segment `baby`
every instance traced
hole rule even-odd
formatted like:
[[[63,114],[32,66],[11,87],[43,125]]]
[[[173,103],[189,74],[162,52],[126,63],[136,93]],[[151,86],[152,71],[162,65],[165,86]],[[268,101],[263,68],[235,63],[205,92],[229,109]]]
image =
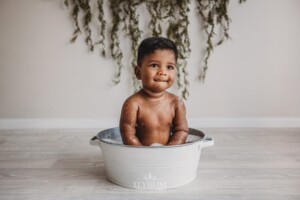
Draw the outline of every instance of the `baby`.
[[[170,145],[182,144],[186,142],[188,131],[189,130],[186,118],[186,111],[184,103],[179,97],[166,91],[166,89],[170,88],[175,80],[176,72],[176,66],[178,54],[177,47],[171,40],[160,37],[153,37],[143,40],[141,43],[138,50],[137,66],[135,68],[135,74],[138,80],[141,80],[142,84],[142,89],[128,98],[123,105],[120,120],[120,128],[123,144],[139,146],[143,145],[147,146],[155,144]]]

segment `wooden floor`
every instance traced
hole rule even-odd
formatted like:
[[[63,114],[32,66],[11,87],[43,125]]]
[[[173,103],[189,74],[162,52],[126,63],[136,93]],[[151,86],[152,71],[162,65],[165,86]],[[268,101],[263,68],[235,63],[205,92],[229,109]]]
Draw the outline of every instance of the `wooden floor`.
[[[7,200],[13,199],[50,200],[70,199],[74,200],[133,199],[194,199],[217,200],[267,200],[300,200],[300,129],[292,129],[202,129],[207,135],[213,137],[216,146],[203,148],[196,179],[191,183],[179,188],[159,191],[139,190],[124,188],[113,184],[105,178],[103,159],[100,148],[89,145],[89,139],[100,130],[0,130],[0,199]]]

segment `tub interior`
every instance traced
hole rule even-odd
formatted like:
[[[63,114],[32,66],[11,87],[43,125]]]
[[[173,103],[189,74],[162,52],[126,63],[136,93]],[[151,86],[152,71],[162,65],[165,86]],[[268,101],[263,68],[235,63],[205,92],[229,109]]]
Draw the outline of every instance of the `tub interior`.
[[[120,130],[117,126],[116,128],[113,128],[109,129],[99,132],[97,136],[100,141],[107,143],[119,145],[123,145],[122,139],[121,137]],[[200,141],[205,137],[205,134],[201,131],[196,129],[190,128],[189,127],[189,132],[186,144],[181,144],[184,145],[188,145],[188,144]],[[162,146],[165,147],[171,147],[169,146]]]

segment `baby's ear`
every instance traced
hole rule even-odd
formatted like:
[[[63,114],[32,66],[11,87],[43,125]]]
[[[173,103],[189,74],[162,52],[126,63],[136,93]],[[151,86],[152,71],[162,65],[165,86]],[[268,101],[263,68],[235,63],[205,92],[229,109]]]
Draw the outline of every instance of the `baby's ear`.
[[[139,66],[136,66],[134,69],[135,74],[138,80],[141,80],[141,70]]]

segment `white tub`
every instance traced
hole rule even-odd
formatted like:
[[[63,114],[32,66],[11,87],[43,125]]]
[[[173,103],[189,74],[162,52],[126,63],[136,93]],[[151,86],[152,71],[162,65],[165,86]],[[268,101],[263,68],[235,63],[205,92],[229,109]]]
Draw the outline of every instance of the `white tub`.
[[[105,171],[106,177],[112,182],[121,186],[138,189],[163,189],[179,187],[188,183],[195,179],[202,148],[205,147],[211,146],[215,143],[211,138],[205,137],[204,133],[198,130],[190,128],[188,138],[186,144],[169,146],[135,146],[123,145],[119,128],[112,128],[99,132],[96,136],[91,139],[90,143],[101,147],[103,158],[104,156]]]

